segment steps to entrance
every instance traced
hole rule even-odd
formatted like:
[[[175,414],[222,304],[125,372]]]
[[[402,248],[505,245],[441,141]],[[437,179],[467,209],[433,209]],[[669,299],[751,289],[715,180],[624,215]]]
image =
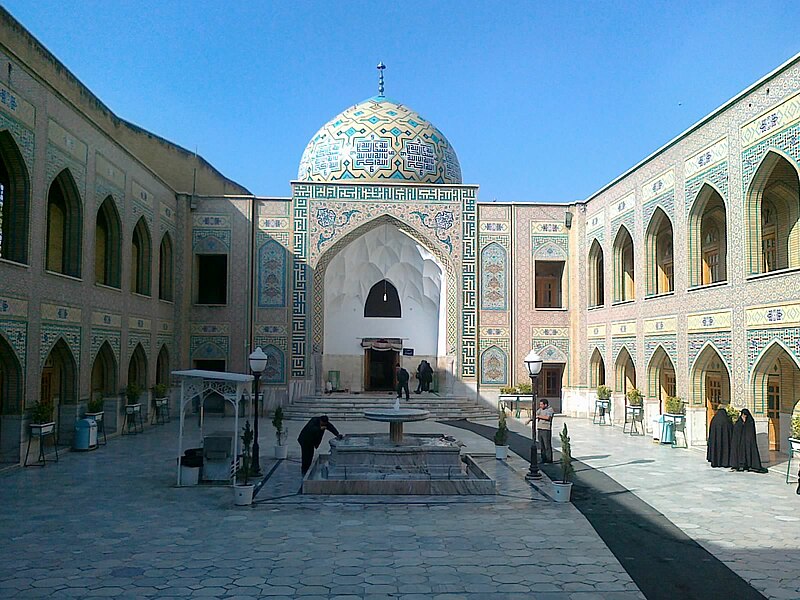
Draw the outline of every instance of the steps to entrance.
[[[395,397],[394,393],[380,394],[370,393],[356,394],[332,393],[312,396],[306,396],[294,402],[285,409],[285,418],[293,420],[306,420],[314,416],[325,414],[332,419],[345,420],[364,419],[364,410],[375,409],[388,409],[394,407]],[[476,419],[495,418],[497,413],[489,407],[480,404],[476,401],[465,397],[447,396],[439,396],[425,393],[418,395],[412,393],[410,401],[401,400],[400,407],[428,410],[431,419]]]

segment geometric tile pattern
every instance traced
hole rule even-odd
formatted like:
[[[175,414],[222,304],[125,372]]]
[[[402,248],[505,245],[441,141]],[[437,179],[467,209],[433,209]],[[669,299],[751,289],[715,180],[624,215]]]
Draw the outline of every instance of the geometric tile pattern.
[[[59,338],[63,338],[65,342],[71,351],[76,364],[77,369],[80,370],[81,338],[81,326],[58,324],[42,323],[40,334],[40,366],[43,366],[49,354]]]
[[[482,277],[481,310],[507,310],[507,254],[505,249],[499,244],[495,242],[484,247],[481,252],[481,266],[480,270]]]
[[[620,352],[623,347],[627,350],[635,365],[637,361],[636,354],[636,338],[612,338],[612,354],[613,362],[616,363]]]
[[[134,350],[137,345],[141,345],[144,351],[146,357],[149,357],[151,350],[151,334],[146,332],[135,332],[129,331],[128,338],[127,348],[130,356],[132,356]]]
[[[24,370],[26,365],[27,341],[27,322],[11,319],[0,319],[0,334],[7,340],[17,357]]]
[[[670,221],[674,221],[674,205],[675,197],[674,190],[670,190],[670,191],[657,197],[643,205],[643,221],[646,230],[649,225],[650,221],[656,208],[659,207],[669,216]]]
[[[120,362],[121,342],[121,331],[117,329],[91,328],[90,364],[93,362],[103,343],[107,342],[111,348],[118,363]]]
[[[708,182],[718,191],[725,203],[728,197],[728,162],[724,161],[716,165],[699,173],[686,181],[684,186],[685,210],[687,218],[692,208],[696,197],[704,183]]]
[[[261,348],[267,357],[267,363],[263,373],[262,379],[265,384],[281,384],[285,383],[285,356],[283,351],[274,345],[269,344]]]
[[[227,360],[229,349],[229,336],[191,336],[190,341],[190,359],[221,360]]]
[[[763,158],[771,148],[776,148],[792,158],[796,163],[800,163],[800,122],[779,132],[742,151],[742,191],[745,195]]]
[[[780,340],[788,351],[792,354],[795,361],[800,363],[800,327],[787,328],[753,329],[747,331],[747,350],[748,380],[749,380],[756,363],[761,354],[770,344],[776,340]]]
[[[200,253],[226,253],[230,250],[231,238],[231,230],[209,229],[192,229],[192,244],[193,252]]]
[[[12,136],[24,160],[27,171],[29,174],[33,173],[35,153],[35,140],[33,131],[18,121],[0,112],[0,130],[7,130]]]
[[[729,373],[731,372],[732,356],[732,341],[730,332],[719,332],[715,333],[688,334],[688,344],[687,361],[689,368],[688,372],[691,373],[694,364],[701,350],[708,342],[712,345],[723,360],[725,366]]]
[[[677,343],[675,335],[668,335],[658,336],[650,335],[645,337],[645,357],[644,364],[648,367],[656,349],[661,346],[671,360],[673,365],[678,364]]]

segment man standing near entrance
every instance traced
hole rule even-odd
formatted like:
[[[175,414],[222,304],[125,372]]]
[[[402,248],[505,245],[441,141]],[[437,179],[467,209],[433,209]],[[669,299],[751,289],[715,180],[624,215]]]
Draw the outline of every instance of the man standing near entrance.
[[[403,391],[405,391],[405,396],[406,402],[410,400],[409,386],[408,383],[410,377],[408,371],[403,368],[399,363],[395,368],[397,384],[397,397],[398,399],[402,398]]]
[[[553,463],[552,435],[552,421],[554,414],[554,410],[550,407],[548,399],[541,399],[539,402],[539,407],[536,412],[537,426],[537,434],[541,455],[541,463]]]

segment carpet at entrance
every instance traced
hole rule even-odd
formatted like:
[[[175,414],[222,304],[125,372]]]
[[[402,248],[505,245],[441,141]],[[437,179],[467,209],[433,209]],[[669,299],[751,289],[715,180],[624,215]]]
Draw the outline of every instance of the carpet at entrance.
[[[688,536],[663,515],[607,475],[579,461],[574,459],[575,474],[573,478],[572,503],[587,519],[648,600],[710,600],[715,599],[764,600],[764,596],[713,555]],[[440,421],[446,425],[471,431],[487,439],[493,439],[495,428],[462,420]],[[509,448],[528,461],[530,454],[530,438],[509,431]],[[560,478],[559,453],[554,450],[555,463],[542,466],[542,470],[552,479]]]

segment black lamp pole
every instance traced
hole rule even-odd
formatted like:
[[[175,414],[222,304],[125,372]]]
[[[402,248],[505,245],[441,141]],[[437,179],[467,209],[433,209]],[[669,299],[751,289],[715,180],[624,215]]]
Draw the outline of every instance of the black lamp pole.
[[[541,479],[541,474],[538,467],[538,455],[536,446],[537,426],[536,412],[537,400],[538,375],[530,374],[532,389],[532,412],[531,410],[532,434],[530,452],[530,462],[529,471],[526,475],[526,479],[533,480],[537,480]]]
[[[537,437],[537,423],[536,414],[537,406],[538,376],[542,367],[542,360],[535,350],[531,350],[531,352],[525,357],[524,362],[531,380],[532,394],[531,420],[532,426],[532,432],[530,452],[530,464],[529,471],[526,475],[526,480],[540,480],[542,476],[538,467],[538,457],[536,445]]]
[[[254,438],[252,451],[253,455],[251,463],[252,474],[256,475],[261,474],[259,454],[260,456],[259,439],[259,428],[258,424],[259,410],[258,400],[259,386],[259,380],[261,375],[261,371],[254,371],[255,400],[254,401],[255,412],[254,417]]]

